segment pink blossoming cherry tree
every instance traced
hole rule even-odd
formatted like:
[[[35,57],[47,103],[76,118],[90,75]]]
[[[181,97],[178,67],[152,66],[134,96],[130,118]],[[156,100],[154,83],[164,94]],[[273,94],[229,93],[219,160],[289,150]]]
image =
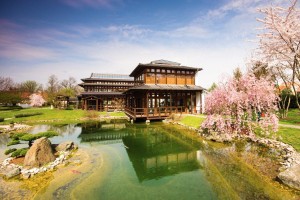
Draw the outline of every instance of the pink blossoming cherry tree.
[[[219,86],[207,95],[206,99],[205,110],[207,114],[206,120],[202,123],[202,127],[205,131],[207,133],[217,132],[219,134],[224,134],[227,136],[231,136],[238,134],[242,134],[253,135],[254,129],[258,129],[266,133],[270,131],[277,131],[278,125],[278,119],[276,115],[278,98],[276,94],[274,84],[267,79],[257,79],[252,73],[248,73],[238,78],[231,78],[224,83],[219,85]]]
[[[33,106],[38,107],[42,106],[45,102],[45,101],[41,95],[39,94],[35,94],[35,93],[31,95],[30,94],[29,100],[30,98],[30,105]]]

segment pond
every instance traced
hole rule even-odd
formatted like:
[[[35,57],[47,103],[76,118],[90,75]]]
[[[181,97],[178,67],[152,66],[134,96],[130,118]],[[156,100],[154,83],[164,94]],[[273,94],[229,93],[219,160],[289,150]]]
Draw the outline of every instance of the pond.
[[[51,182],[35,196],[35,199],[173,199],[299,199],[299,192],[291,190],[274,180],[278,166],[274,152],[264,147],[256,146],[246,142],[227,144],[214,143],[202,140],[192,132],[182,128],[157,122],[149,125],[141,124],[129,124],[123,121],[116,121],[112,123],[87,123],[56,126],[46,125],[37,125],[29,132],[34,133],[50,130],[56,130],[60,135],[51,139],[52,143],[58,143],[68,140],[74,141],[89,157],[81,171],[69,170],[62,173],[55,172],[55,179]],[[0,153],[3,154],[8,137],[0,136]]]

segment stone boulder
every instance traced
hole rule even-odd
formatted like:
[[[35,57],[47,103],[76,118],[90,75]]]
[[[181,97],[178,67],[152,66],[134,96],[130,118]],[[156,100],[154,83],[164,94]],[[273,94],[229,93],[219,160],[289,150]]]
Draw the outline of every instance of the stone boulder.
[[[32,168],[33,167],[39,167],[55,160],[55,157],[52,149],[50,140],[47,138],[46,137],[42,137],[42,138],[35,140],[33,144],[28,151],[25,156],[24,165],[24,167]]]
[[[297,164],[280,173],[279,172],[278,178],[285,184],[293,188],[300,190],[300,164]]]
[[[77,145],[73,144],[75,143],[71,141],[66,141],[61,143],[54,149],[57,151],[70,151],[74,149],[77,149],[78,148]]]
[[[22,171],[18,168],[14,168],[12,169],[5,174],[5,177],[8,179],[12,178],[20,174],[21,172]]]

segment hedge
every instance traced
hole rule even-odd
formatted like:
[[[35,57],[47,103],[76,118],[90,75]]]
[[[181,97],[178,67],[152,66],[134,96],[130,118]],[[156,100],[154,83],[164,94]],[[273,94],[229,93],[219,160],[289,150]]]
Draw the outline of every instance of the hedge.
[[[44,113],[38,112],[36,113],[23,113],[15,115],[15,118],[27,117],[32,116],[38,115],[42,115]]]

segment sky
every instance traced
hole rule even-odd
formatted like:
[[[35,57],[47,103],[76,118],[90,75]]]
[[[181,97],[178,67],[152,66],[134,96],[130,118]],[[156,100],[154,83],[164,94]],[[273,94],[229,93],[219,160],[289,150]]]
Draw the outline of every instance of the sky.
[[[217,83],[230,74],[238,67],[245,71],[247,62],[251,59],[253,52],[258,46],[256,35],[261,24],[255,19],[261,17],[256,9],[276,4],[281,4],[288,0],[165,0],[36,0],[1,0],[0,5],[0,76],[10,77],[17,82],[28,80],[33,80],[46,85],[49,76],[54,74],[61,80],[73,77],[80,83],[82,78],[90,77],[91,73],[106,73],[129,74],[140,63],[148,63],[154,60],[162,59],[178,62],[186,66],[204,68],[197,76],[197,83],[206,88],[210,87],[213,82]]]

